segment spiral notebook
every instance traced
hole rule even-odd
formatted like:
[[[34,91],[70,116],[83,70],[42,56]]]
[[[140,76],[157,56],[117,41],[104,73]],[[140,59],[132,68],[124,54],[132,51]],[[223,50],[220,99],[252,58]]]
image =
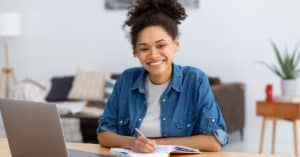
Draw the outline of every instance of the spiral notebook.
[[[192,148],[190,147],[174,145],[157,145],[157,146],[154,152],[150,153],[141,153],[133,152],[132,150],[121,148],[112,148],[111,147],[110,152],[117,155],[121,157],[167,157],[171,154],[200,154],[201,152],[197,149]]]

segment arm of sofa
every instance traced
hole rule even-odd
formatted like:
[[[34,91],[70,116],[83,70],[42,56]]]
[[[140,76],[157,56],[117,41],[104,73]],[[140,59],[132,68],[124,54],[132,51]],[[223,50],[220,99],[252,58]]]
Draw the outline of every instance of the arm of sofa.
[[[216,100],[219,105],[227,125],[227,129],[229,133],[237,130],[241,131],[241,136],[243,136],[243,130],[245,122],[245,85],[242,83],[223,83],[221,84],[212,86],[212,89]]]

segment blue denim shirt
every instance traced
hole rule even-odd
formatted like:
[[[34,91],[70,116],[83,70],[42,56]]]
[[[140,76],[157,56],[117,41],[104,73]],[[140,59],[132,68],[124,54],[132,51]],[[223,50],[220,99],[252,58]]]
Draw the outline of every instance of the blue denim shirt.
[[[163,137],[183,137],[202,134],[211,135],[215,136],[216,138],[222,146],[228,143],[228,136],[226,132],[226,126],[221,112],[214,98],[207,76],[199,69],[187,66],[185,67],[174,64],[173,63],[172,78],[167,88],[160,98],[161,133]],[[104,114],[99,118],[97,132],[111,131],[121,135],[130,136],[136,136],[137,134],[134,128],[139,128],[146,113],[147,107],[145,89],[145,80],[148,73],[142,68],[132,68],[123,72],[121,76],[118,79],[114,87],[113,92],[108,101],[105,108]]]

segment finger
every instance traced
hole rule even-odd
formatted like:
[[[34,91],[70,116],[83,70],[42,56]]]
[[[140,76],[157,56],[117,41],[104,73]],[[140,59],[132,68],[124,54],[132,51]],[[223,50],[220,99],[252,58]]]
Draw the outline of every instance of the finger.
[[[153,145],[147,144],[143,147],[145,148],[145,152],[148,152],[149,153],[154,151],[155,149]]]
[[[146,145],[142,142],[138,140],[135,140],[134,144],[132,148],[133,151],[136,152],[144,152],[145,150],[144,149],[144,145]]]
[[[146,144],[150,144],[151,146],[155,148],[156,147],[156,143],[155,140],[147,139],[147,140]]]
[[[154,147],[156,147],[156,141],[154,140],[150,140],[150,144]]]
[[[143,136],[139,136],[138,135],[137,140],[139,140],[145,143],[148,143],[148,138]]]
[[[134,151],[139,152],[147,153],[149,152],[153,152],[155,149],[156,148],[152,145],[148,143],[145,143],[141,140],[136,140],[134,148]]]
[[[147,144],[155,145],[155,141],[143,136],[139,136],[141,137],[138,137],[138,141],[139,140]]]
[[[153,151],[154,148],[155,150],[155,146],[152,141],[153,140],[147,140],[147,142],[142,144],[145,146],[143,147],[147,148],[147,150]]]
[[[152,145],[150,146],[155,148],[156,146],[155,141],[144,137],[140,137],[142,138],[138,138],[137,141],[138,141],[144,144],[144,145],[147,144]]]
[[[140,149],[145,147],[147,144],[148,143],[146,143],[142,140],[141,139],[137,139],[135,143],[135,146]]]

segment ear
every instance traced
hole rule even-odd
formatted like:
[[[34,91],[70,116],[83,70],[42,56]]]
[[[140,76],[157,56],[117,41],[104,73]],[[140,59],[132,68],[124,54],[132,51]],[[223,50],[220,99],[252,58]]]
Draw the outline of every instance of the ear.
[[[176,46],[176,50],[177,52],[180,48],[180,41],[178,35],[174,40],[175,46]]]
[[[133,57],[136,58],[137,56],[136,48],[134,48],[133,51]]]

